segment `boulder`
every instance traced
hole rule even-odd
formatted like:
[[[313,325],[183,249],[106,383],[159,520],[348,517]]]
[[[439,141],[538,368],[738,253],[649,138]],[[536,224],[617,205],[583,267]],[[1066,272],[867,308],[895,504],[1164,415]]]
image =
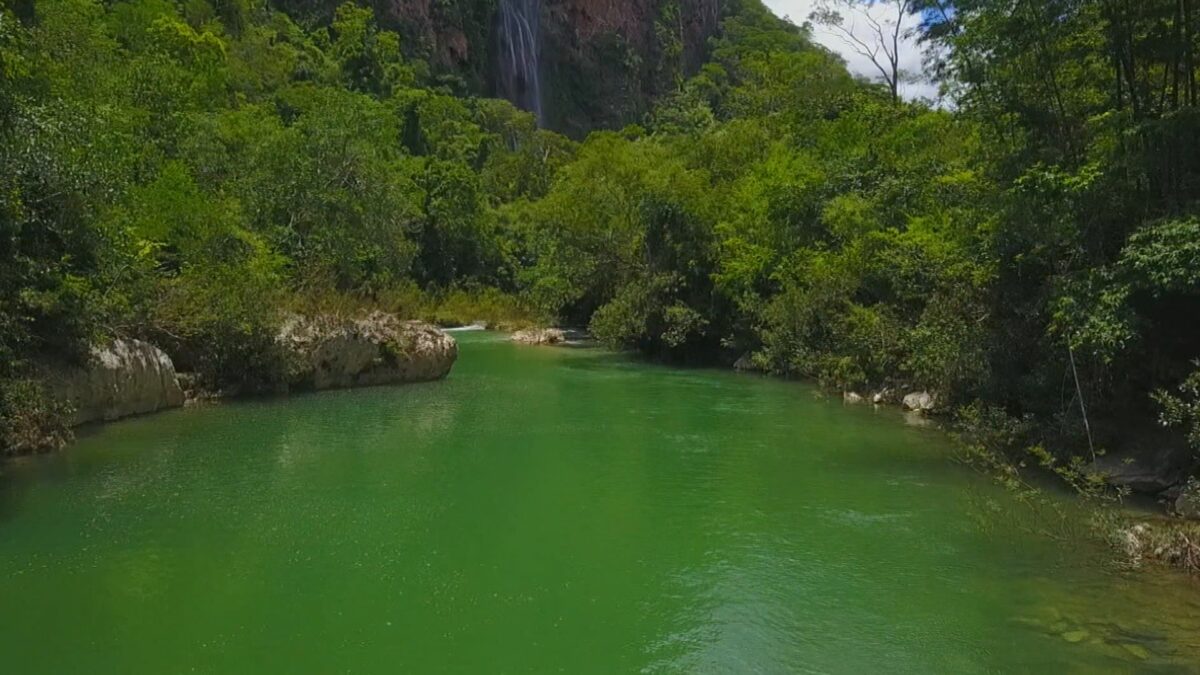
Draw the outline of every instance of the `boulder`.
[[[82,366],[53,368],[46,376],[46,385],[50,396],[73,409],[71,426],[97,421],[107,421],[183,406],[184,394],[178,382],[174,366],[167,354],[153,345],[139,340],[117,340],[105,347],[92,348],[88,363]]]
[[[733,367],[736,371],[747,372],[756,372],[762,369],[755,363],[751,353],[745,353],[733,363]]]
[[[510,339],[514,342],[530,345],[553,345],[563,343],[566,339],[566,335],[563,330],[556,328],[536,328],[518,331],[512,334]]]
[[[1107,482],[1115,486],[1127,488],[1134,492],[1149,495],[1157,495],[1185,481],[1195,464],[1193,452],[1185,445],[1161,438],[1159,443],[1144,442],[1121,445],[1099,457],[1086,468],[1089,472],[1102,475]]]
[[[1190,478],[1174,501],[1174,510],[1176,514],[1184,518],[1191,519],[1200,519],[1200,481],[1195,478]]]
[[[850,404],[860,404],[864,402],[864,398],[859,394],[855,392],[843,392],[843,398],[844,402]]]
[[[437,380],[448,374],[457,357],[457,343],[447,333],[421,321],[403,321],[391,314],[376,312],[353,320],[330,316],[292,316],[285,322],[276,340],[288,357],[288,387],[295,389],[318,390]]]
[[[902,400],[903,408],[907,410],[924,413],[933,411],[936,406],[936,396],[928,392],[923,391],[910,393],[904,396]]]

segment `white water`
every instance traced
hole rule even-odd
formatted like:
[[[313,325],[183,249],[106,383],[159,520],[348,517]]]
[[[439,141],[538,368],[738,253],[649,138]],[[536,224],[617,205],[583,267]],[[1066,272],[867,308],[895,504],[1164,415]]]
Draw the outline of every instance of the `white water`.
[[[541,0],[501,0],[500,7],[499,61],[501,93],[515,105],[534,114],[538,121],[542,121],[542,96],[540,78],[540,22]]]

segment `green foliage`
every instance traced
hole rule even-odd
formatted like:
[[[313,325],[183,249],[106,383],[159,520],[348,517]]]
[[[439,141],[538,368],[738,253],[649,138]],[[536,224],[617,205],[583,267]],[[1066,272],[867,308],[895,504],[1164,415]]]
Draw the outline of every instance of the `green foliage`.
[[[372,11],[348,3],[331,13],[331,24],[305,29],[257,1],[43,0],[18,22],[7,10],[0,15],[0,268],[0,379],[6,444],[26,449],[58,412],[25,384],[41,361],[84,358],[92,344],[117,336],[144,336],[166,349],[182,371],[195,371],[202,386],[233,391],[269,390],[285,368],[274,342],[283,309],[295,294],[342,293],[438,320],[479,313],[470,319],[532,321],[513,293],[521,246],[506,230],[500,209],[542,196],[573,151],[568,140],[536,128],[531,118],[503,102],[453,98],[427,79],[427,67],[402,55],[400,37],[379,27]],[[393,302],[416,284],[423,301],[406,306]]]
[[[401,55],[399,38],[396,33],[378,30],[372,10],[346,3],[337,8],[330,30],[331,37],[327,53],[339,66],[342,80],[352,89],[385,97],[399,86],[412,86],[416,80],[414,69],[405,65]]]
[[[49,398],[37,380],[20,378],[16,379],[0,379],[0,456],[23,454],[61,447],[73,437],[65,422],[69,412],[62,403]]]
[[[600,38],[599,64],[554,62],[544,82],[553,116],[587,103],[594,113],[550,121],[587,137],[579,144],[546,130],[507,102],[456,95],[486,71],[473,55],[460,76],[430,74],[423,34],[365,6],[324,2],[40,0],[20,17],[0,13],[0,373],[0,384],[25,382],[37,361],[81,357],[95,341],[124,334],[151,338],[214,388],[270,388],[282,369],[271,340],[284,308],[343,312],[371,306],[447,323],[552,321],[586,326],[610,344],[678,360],[730,361],[746,353],[775,372],[813,377],[845,390],[927,388],[949,405],[981,403],[966,427],[1021,427],[1020,453],[1042,447],[1063,479],[1086,488],[1068,451],[1084,433],[1079,396],[1093,414],[1158,415],[1150,394],[1188,383],[1197,354],[1192,317],[1200,315],[1200,98],[1190,2],[1106,3],[1065,1],[920,3],[942,86],[957,102],[952,112],[901,101],[851,76],[838,58],[754,0],[727,3],[704,63],[696,71],[681,34],[687,6],[668,1],[655,6],[654,53],[637,53],[624,35]],[[434,17],[480,38],[495,5],[435,2]],[[1191,425],[1191,389],[1157,396],[1171,423]],[[45,421],[34,393],[13,383],[4,409]],[[641,121],[618,132],[588,129],[597,119]]]
[[[1154,393],[1154,398],[1162,406],[1161,420],[1164,425],[1180,427],[1186,432],[1193,448],[1200,452],[1200,360],[1195,364],[1198,369],[1194,371],[1179,384],[1175,392],[1160,390]]]
[[[539,324],[539,318],[520,298],[489,287],[467,289],[459,288],[433,296],[424,312],[411,314],[445,326],[464,326],[481,322],[489,328],[503,330],[515,330]]]
[[[1200,292],[1200,218],[1193,216],[1186,219],[1159,222],[1140,229],[1131,235],[1118,264],[1131,278],[1136,289],[1146,291],[1156,296],[1174,292]]]

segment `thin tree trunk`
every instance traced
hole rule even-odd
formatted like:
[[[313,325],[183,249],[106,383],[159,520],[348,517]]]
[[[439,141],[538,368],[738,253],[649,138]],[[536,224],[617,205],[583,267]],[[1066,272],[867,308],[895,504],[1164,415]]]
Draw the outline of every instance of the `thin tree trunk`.
[[[1189,106],[1195,106],[1197,102],[1195,67],[1193,26],[1192,22],[1191,7],[1192,0],[1181,0],[1183,24],[1182,26],[1185,52],[1185,67],[1187,74],[1187,101]]]
[[[1068,345],[1068,352],[1078,399],[1089,446],[1089,450],[1091,454],[1093,462],[1097,459],[1090,424],[1087,413],[1087,409],[1084,400],[1072,348]]]

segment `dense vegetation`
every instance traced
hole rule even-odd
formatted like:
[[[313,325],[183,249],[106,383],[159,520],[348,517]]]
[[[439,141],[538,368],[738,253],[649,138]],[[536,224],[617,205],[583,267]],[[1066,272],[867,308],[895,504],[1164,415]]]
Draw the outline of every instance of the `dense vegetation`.
[[[1200,429],[1194,359],[1200,356],[1200,115],[1192,2],[1084,0],[926,2],[924,40],[952,109],[895,101],[887,88],[853,79],[839,59],[752,0],[729,3],[705,65],[661,100],[641,125],[592,133],[580,144],[536,127],[533,117],[500,100],[455,96],[444,74],[404,54],[398,35],[378,28],[371,10],[343,4],[328,23],[304,23],[254,0],[27,0],[9,3],[0,20],[0,437],[9,448],[27,449],[56,436],[54,407],[37,393],[35,370],[44,359],[84,359],[88,345],[119,335],[147,337],[214,386],[260,387],[276,377],[272,341],[281,311],[363,304],[445,321],[519,318],[585,324],[604,341],[668,359],[728,363],[747,353],[764,370],[815,378],[844,391],[927,389],[973,424],[1003,429],[1014,447],[1048,447],[1063,457],[1082,456],[1111,442],[1104,420],[1167,421]]]

